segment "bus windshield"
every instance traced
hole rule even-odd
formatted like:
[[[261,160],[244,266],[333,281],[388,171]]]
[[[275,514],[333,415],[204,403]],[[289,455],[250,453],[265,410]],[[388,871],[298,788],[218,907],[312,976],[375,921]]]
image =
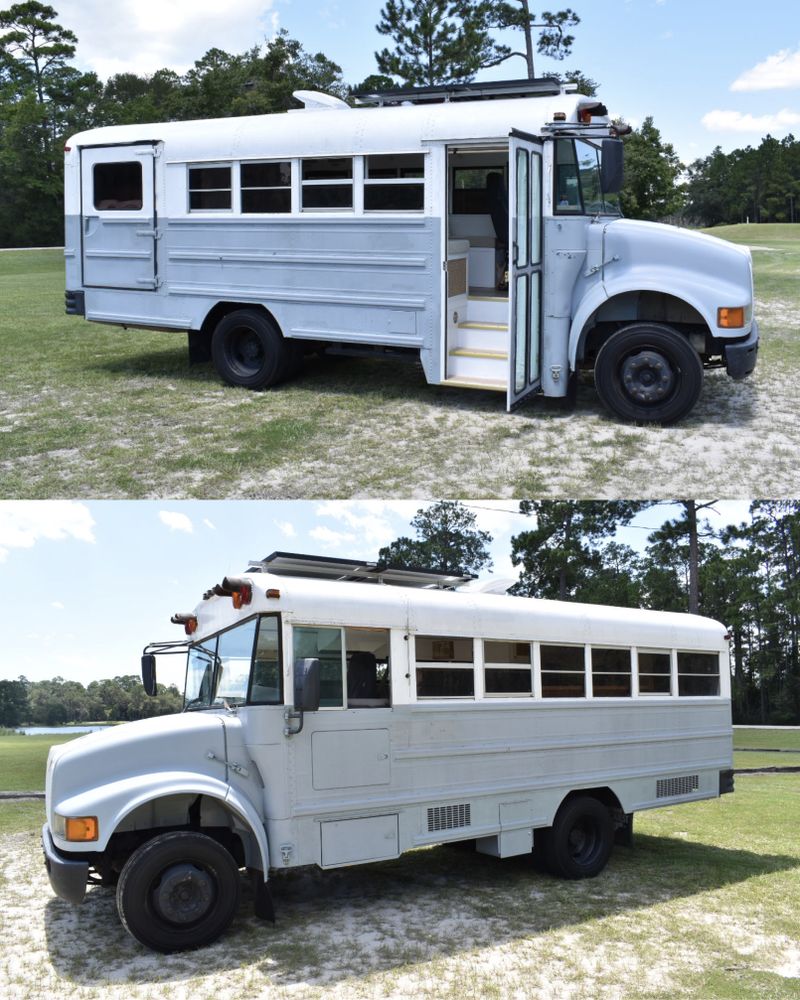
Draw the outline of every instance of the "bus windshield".
[[[556,144],[555,199],[555,210],[557,214],[572,215],[604,215],[621,216],[618,194],[603,193],[601,183],[601,148],[585,139],[559,139]]]

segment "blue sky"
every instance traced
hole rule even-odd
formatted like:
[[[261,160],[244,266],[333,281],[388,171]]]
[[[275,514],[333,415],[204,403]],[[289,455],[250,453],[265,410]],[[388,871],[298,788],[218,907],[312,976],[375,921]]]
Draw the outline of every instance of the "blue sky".
[[[242,572],[250,559],[260,559],[277,550],[375,560],[380,547],[402,534],[412,534],[408,522],[426,501],[198,501],[176,502],[152,501],[48,501],[28,502],[0,501],[0,623],[4,640],[0,678],[11,679],[23,674],[33,681],[58,676],[86,683],[102,677],[138,673],[140,652],[148,641],[183,638],[181,630],[168,621],[173,612],[193,610],[206,590],[228,573]],[[480,528],[492,534],[493,575],[516,578],[509,556],[511,536],[531,526],[531,520],[517,513],[516,502],[468,501]],[[636,548],[645,546],[648,532],[671,515],[664,506],[645,511],[621,539]],[[746,502],[720,502],[716,526],[740,521],[748,515]]]
[[[599,94],[611,111],[638,126],[648,114],[685,162],[707,155],[718,144],[726,151],[758,142],[767,131],[780,138],[791,132],[800,136],[800,18],[795,1],[763,0],[760,4],[733,0],[569,0],[581,19],[572,56],[563,63],[539,58],[536,73],[577,67],[600,84]],[[233,0],[168,0],[55,0],[60,22],[75,31],[79,38],[78,59],[84,68],[94,68],[103,78],[120,71],[150,72],[165,65],[183,72],[212,45],[233,52],[242,52],[284,28],[311,52],[322,51],[341,66],[347,82],[356,83],[375,71],[374,52],[389,42],[375,31],[383,0]],[[481,75],[484,80],[524,76],[524,61],[516,58]],[[521,38],[513,35],[503,39],[519,49]]]

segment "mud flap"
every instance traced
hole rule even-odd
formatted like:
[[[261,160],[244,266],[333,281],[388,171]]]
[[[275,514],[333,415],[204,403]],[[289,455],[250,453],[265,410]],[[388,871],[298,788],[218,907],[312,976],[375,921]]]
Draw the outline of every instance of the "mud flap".
[[[275,923],[275,917],[274,906],[268,882],[264,880],[263,872],[255,869],[249,869],[248,872],[250,877],[253,890],[254,902],[254,912],[256,917]]]

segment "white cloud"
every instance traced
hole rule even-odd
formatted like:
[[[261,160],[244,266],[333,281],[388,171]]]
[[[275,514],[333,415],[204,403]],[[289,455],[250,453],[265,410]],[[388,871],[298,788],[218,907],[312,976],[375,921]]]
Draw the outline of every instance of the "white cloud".
[[[702,117],[701,122],[709,131],[728,131],[763,135],[768,132],[773,133],[786,131],[800,124],[800,113],[786,108],[774,113],[755,116],[737,111],[714,109]]]
[[[731,85],[730,90],[735,91],[759,91],[800,87],[800,49],[793,51],[789,49],[783,49],[740,75]]]
[[[318,518],[331,518],[341,523],[354,533],[342,536],[359,542],[359,552],[349,553],[355,558],[376,559],[379,549],[395,540],[401,534],[410,534],[408,525],[418,509],[428,505],[426,501],[329,501],[319,505],[315,512]],[[404,523],[398,524],[398,516]],[[311,537],[316,537],[312,530]]]
[[[0,504],[0,562],[6,561],[11,549],[31,548],[43,539],[59,541],[71,539],[89,543],[96,542],[93,530],[95,523],[88,507],[83,503],[72,501],[5,501]]]
[[[291,522],[287,521],[280,522],[276,520],[275,523],[282,535],[286,537],[293,538],[297,536],[297,532],[295,527]]]
[[[160,511],[158,516],[160,521],[172,531],[179,531],[191,534],[193,531],[193,526],[192,522],[188,516],[182,513],[170,511]]]
[[[65,606],[62,601],[53,601],[50,606],[56,609],[60,610],[64,610]]]
[[[202,522],[204,526],[211,530],[217,530],[215,525],[209,518],[204,518]]]
[[[327,549],[339,548],[344,543],[353,543],[356,537],[352,534],[337,532],[325,526],[317,526],[310,531],[309,535]]]
[[[245,51],[278,31],[278,14],[273,10],[274,0],[191,0],[104,0],[61,0],[58,6],[59,22],[73,30],[79,39],[76,56],[79,63],[93,69],[103,79],[120,72],[151,73],[165,66],[183,73],[209,49],[216,47],[235,54]]]

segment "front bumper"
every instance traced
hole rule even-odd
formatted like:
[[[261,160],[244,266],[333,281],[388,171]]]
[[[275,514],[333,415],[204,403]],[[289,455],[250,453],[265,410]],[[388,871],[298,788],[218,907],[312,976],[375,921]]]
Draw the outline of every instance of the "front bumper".
[[[53,891],[61,898],[75,904],[80,903],[85,895],[88,876],[88,862],[84,861],[65,858],[55,847],[48,825],[45,823],[42,829],[42,842],[45,858],[45,863]]]
[[[742,340],[726,344],[724,348],[724,356],[728,375],[734,379],[739,380],[744,378],[754,370],[756,364],[759,342],[758,324],[753,320],[750,334]]]

